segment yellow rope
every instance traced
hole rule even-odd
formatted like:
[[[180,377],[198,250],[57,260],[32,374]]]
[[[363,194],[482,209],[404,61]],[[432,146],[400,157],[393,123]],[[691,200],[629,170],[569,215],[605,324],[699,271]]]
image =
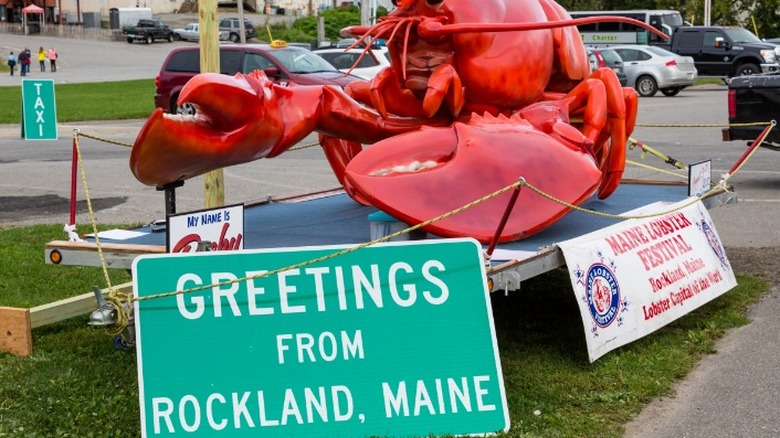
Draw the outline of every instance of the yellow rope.
[[[486,195],[476,200],[450,211],[428,220],[374,240],[343,249],[328,255],[305,261],[285,267],[255,275],[209,285],[205,285],[179,291],[173,291],[141,297],[135,297],[131,299],[134,301],[140,301],[158,298],[161,298],[203,290],[216,286],[225,286],[245,281],[271,276],[284,271],[296,269],[338,257],[391,239],[416,230],[461,212],[465,210],[523,185],[526,181],[521,180]]]
[[[73,132],[74,145],[77,153],[77,159],[80,170],[81,178],[87,204],[90,221],[92,228],[103,274],[109,291],[106,295],[105,298],[108,303],[115,307],[117,316],[117,330],[113,330],[111,334],[118,334],[124,329],[128,322],[129,317],[122,303],[122,298],[126,298],[121,293],[112,286],[111,280],[108,272],[107,263],[104,256],[101,245],[97,227],[97,223],[92,203],[86,176],[85,166],[83,162],[83,158],[80,147],[78,129],[74,129]]]
[[[120,142],[87,134],[78,132],[74,135],[84,137],[108,143],[125,147],[130,147],[131,149],[133,145],[128,143]],[[79,130],[73,130],[75,131],[73,132],[77,131]]]
[[[97,248],[106,281],[109,286],[107,301],[117,309],[117,333],[123,331],[129,320],[125,304],[189,293],[275,275],[282,272],[318,263],[350,253],[419,229],[463,211],[485,201],[517,188],[527,187],[539,196],[573,210],[597,216],[620,220],[631,219],[642,219],[660,216],[685,208],[713,194],[719,190],[726,190],[725,186],[728,178],[739,171],[755,151],[756,147],[735,170],[732,175],[728,175],[703,196],[693,197],[683,205],[656,213],[640,215],[628,215],[612,214],[586,209],[562,200],[544,192],[522,178],[518,181],[453,210],[423,222],[377,239],[340,250],[330,254],[256,275],[218,283],[140,297],[136,297],[131,294],[122,293],[111,286],[107,270],[107,264],[103,255],[87,185],[85,173],[77,138],[80,135],[97,140],[124,146],[130,145],[80,133],[74,130],[79,163],[81,167],[82,177]],[[708,127],[724,125],[653,125],[637,124],[636,126],[671,127]],[[627,163],[648,168],[680,177],[688,178],[677,174],[627,160]],[[298,150],[319,145],[316,142],[289,149]],[[748,124],[732,124],[729,126],[751,126],[764,125],[768,123],[752,123]],[[658,152],[656,155],[668,162],[670,158]],[[772,121],[767,134],[776,124]],[[767,135],[758,140],[760,144]]]
[[[630,160],[627,159],[625,163],[644,168],[658,172],[670,175],[687,180],[687,175],[684,175],[663,169]]]
[[[320,144],[318,143],[309,143],[303,145],[292,147],[287,151],[295,151],[305,149],[312,147],[320,146]]]
[[[717,124],[663,124],[641,123],[635,123],[635,126],[640,127],[651,127],[674,128],[690,128],[723,127],[735,127],[758,126],[765,126],[771,123],[771,120],[766,122],[735,123]]]

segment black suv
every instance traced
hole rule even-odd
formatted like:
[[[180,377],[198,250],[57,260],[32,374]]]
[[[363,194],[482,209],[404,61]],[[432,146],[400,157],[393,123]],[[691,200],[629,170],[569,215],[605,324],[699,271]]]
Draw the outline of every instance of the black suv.
[[[240,23],[239,18],[222,18],[219,23],[219,31],[227,31],[229,34],[229,40],[235,43],[240,41]],[[245,39],[248,40],[255,36],[255,29],[253,25],[246,17],[244,20]]]

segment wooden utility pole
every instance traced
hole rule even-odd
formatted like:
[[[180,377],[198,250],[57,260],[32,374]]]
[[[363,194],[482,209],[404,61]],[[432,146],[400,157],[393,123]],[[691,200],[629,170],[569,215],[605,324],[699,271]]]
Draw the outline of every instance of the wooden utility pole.
[[[201,73],[220,73],[219,38],[217,0],[198,0],[198,6],[199,10],[200,62]],[[224,178],[222,168],[204,174],[205,208],[212,208],[224,205]]]

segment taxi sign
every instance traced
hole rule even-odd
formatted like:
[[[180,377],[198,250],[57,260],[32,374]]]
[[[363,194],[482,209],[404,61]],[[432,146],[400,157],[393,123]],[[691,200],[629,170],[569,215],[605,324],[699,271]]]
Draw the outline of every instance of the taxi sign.
[[[22,126],[22,136],[27,140],[56,140],[58,137],[57,129],[56,106],[54,87],[54,81],[50,79],[24,79],[22,82],[22,111],[23,115]]]

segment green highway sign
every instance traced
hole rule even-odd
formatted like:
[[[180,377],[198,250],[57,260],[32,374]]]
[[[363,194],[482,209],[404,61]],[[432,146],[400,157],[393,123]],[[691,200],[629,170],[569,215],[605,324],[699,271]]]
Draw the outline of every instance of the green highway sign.
[[[27,140],[56,140],[58,137],[57,129],[56,108],[54,85],[54,81],[49,79],[42,79],[38,80],[24,79],[22,82],[22,110],[23,115],[22,126],[22,135]]]
[[[509,428],[509,417],[480,244],[471,238],[382,243],[311,264],[295,266],[339,251],[346,247],[311,247],[245,251],[150,255],[138,257],[133,264],[134,291],[138,298],[175,291],[190,292],[134,302],[142,436],[311,437],[464,435],[492,433]],[[293,267],[271,276],[263,273]]]

